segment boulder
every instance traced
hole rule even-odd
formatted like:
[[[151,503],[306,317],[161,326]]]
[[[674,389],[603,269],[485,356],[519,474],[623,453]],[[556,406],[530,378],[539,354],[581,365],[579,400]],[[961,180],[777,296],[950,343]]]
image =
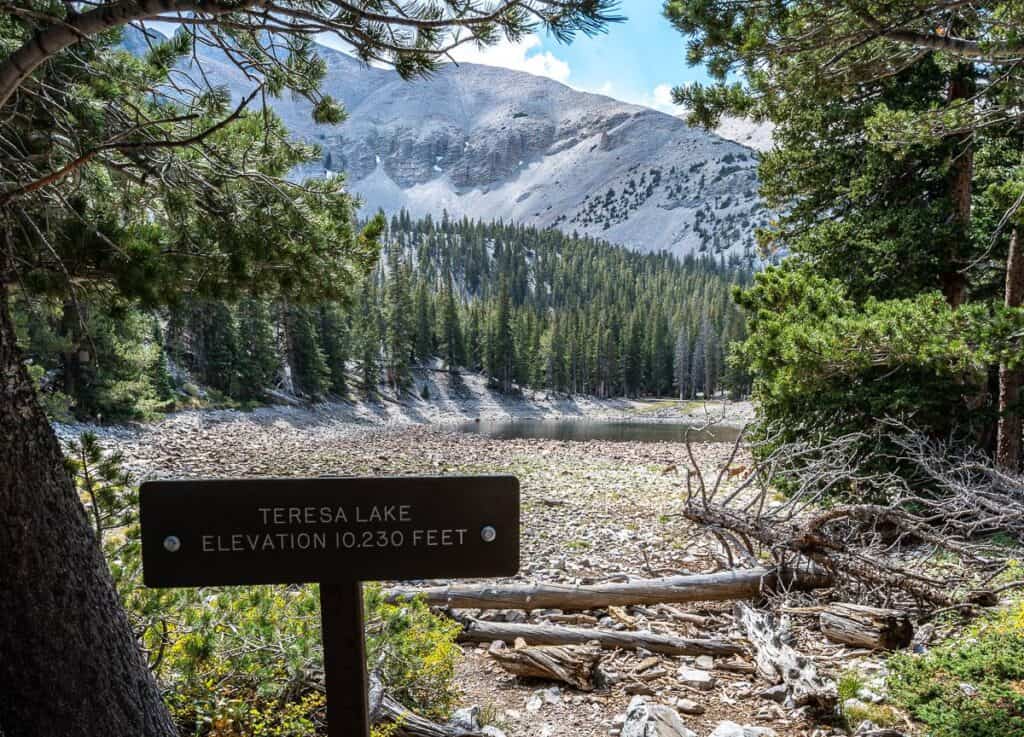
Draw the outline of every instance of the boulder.
[[[710,690],[714,688],[715,684],[715,677],[708,671],[683,667],[678,670],[678,677],[681,682],[686,685],[699,690]]]
[[[626,712],[625,719],[621,729],[621,737],[697,737],[696,733],[686,728],[676,711],[670,707],[650,702],[642,696],[637,696],[631,702]]]

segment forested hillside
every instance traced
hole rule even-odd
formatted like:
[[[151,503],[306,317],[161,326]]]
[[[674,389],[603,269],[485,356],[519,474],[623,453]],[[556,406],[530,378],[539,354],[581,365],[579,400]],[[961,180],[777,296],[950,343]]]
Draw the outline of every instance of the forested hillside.
[[[424,393],[413,379],[412,367],[422,365],[484,372],[502,392],[524,387],[601,396],[694,395],[746,391],[746,376],[725,362],[729,344],[745,337],[744,321],[729,297],[732,285],[746,285],[749,275],[738,263],[691,256],[682,261],[666,253],[642,254],[596,240],[522,226],[429,218],[414,220],[406,212],[391,219],[379,263],[357,288],[351,304],[298,304],[284,301],[184,299],[160,312],[105,298],[56,303],[20,296],[17,305],[21,336],[53,413],[112,419],[174,408],[182,398],[204,394],[216,400],[264,401],[269,389],[307,398],[370,397],[382,391]]]

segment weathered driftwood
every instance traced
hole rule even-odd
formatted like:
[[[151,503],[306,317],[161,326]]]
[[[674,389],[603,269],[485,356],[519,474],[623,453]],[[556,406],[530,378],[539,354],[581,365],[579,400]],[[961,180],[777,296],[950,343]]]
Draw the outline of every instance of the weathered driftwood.
[[[875,649],[893,650],[907,647],[913,639],[913,627],[907,613],[898,610],[877,608],[849,603],[832,603],[819,615],[819,623],[822,633],[831,640],[844,644]]]
[[[556,609],[576,611],[634,604],[674,603],[747,599],[776,590],[781,584],[788,589],[805,590],[830,586],[830,579],[822,573],[802,571],[789,571],[779,574],[773,569],[756,568],[707,574],[690,575],[583,586],[548,584],[448,586],[418,589],[394,588],[386,592],[387,601],[423,596],[429,605],[468,609]]]
[[[370,677],[369,702],[372,724],[396,724],[395,737],[486,737],[482,732],[451,725],[442,725],[421,717],[405,707],[386,692],[376,675]]]
[[[759,612],[741,603],[736,605],[736,617],[755,651],[755,664],[758,675],[772,683],[786,684],[788,694],[787,702],[794,706],[812,706],[831,710],[837,699],[837,691],[834,683],[818,674],[812,661],[783,642],[784,631],[770,614]]]
[[[557,646],[523,646],[512,649],[501,649],[492,651],[491,656],[503,669],[518,676],[560,681],[584,691],[592,691],[595,686],[594,676],[601,654],[601,648],[595,645],[561,645]]]
[[[459,641],[477,643],[501,640],[507,643],[514,643],[517,638],[522,638],[528,645],[572,645],[596,642],[603,648],[633,650],[641,648],[654,652],[672,655],[711,655],[716,656],[731,655],[743,652],[743,648],[739,644],[725,640],[697,639],[682,638],[643,631],[617,631],[557,626],[486,622],[470,618],[460,618],[463,628],[458,637]]]

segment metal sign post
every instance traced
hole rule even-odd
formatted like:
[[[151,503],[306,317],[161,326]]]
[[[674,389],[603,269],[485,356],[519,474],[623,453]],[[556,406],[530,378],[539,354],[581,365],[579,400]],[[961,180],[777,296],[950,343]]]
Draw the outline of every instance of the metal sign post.
[[[369,737],[363,603],[360,581],[512,576],[519,570],[519,483],[512,476],[472,476],[164,481],[146,482],[139,488],[144,581],[149,587],[216,586],[319,582],[326,687],[328,735],[335,737]]]

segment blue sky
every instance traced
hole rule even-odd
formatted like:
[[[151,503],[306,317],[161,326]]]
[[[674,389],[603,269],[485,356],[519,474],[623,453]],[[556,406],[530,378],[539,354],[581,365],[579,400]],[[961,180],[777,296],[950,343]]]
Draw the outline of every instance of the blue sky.
[[[627,101],[650,106],[669,112],[678,113],[679,109],[671,104],[669,93],[672,87],[690,81],[708,81],[704,69],[688,67],[685,60],[685,41],[661,14],[662,0],[621,0],[620,13],[628,18],[625,22],[611,26],[606,34],[591,38],[579,35],[571,45],[562,45],[542,32],[517,45],[504,43],[482,51],[465,48],[456,53],[456,59],[517,69],[550,77],[576,88],[609,95]]]

